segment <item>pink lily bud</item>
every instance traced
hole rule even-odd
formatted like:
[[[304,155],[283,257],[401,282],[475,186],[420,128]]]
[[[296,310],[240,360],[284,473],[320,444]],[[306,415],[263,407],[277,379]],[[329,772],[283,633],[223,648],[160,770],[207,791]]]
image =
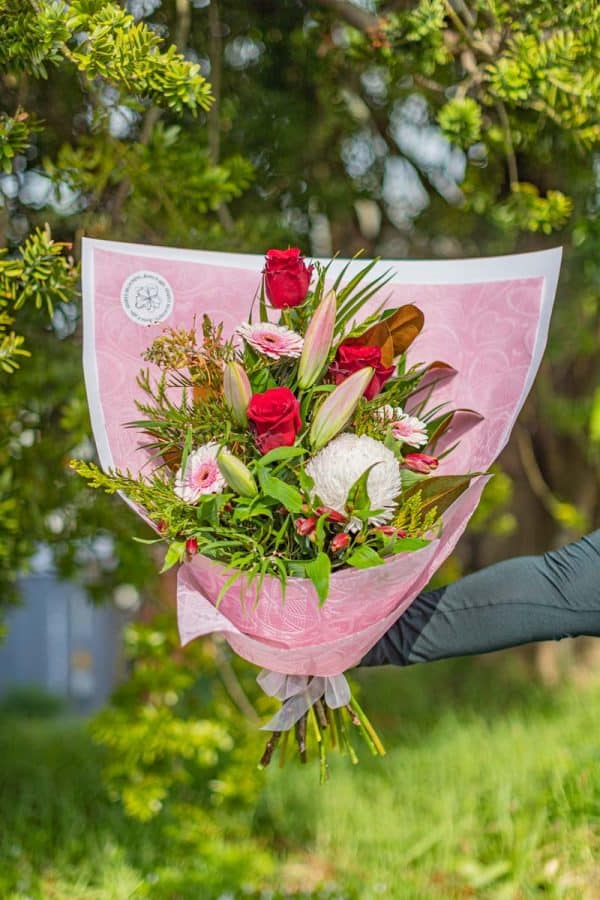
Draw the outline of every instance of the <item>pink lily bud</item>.
[[[226,364],[223,375],[223,391],[225,402],[231,412],[233,418],[236,423],[246,426],[248,422],[246,412],[252,396],[251,385],[244,369],[238,362],[233,361]]]
[[[307,518],[297,518],[294,523],[297,533],[303,536],[308,536],[314,531],[318,520],[314,517],[309,517]]]
[[[404,459],[404,465],[413,472],[424,474],[428,474],[439,466],[439,462],[437,458],[421,453],[413,453],[407,455]]]
[[[300,360],[298,374],[298,384],[301,389],[307,389],[313,385],[322,371],[327,361],[332,342],[336,315],[336,296],[333,289],[322,299],[309,324],[305,334],[302,354]]]
[[[343,429],[354,412],[358,403],[373,375],[374,369],[370,367],[366,367],[352,374],[334,389],[326,398],[318,410],[313,420],[310,431],[310,442],[315,450],[319,450],[339,433]]]
[[[344,549],[349,545],[350,539],[349,534],[342,532],[335,535],[331,541],[330,546],[331,552],[335,553],[340,551]]]

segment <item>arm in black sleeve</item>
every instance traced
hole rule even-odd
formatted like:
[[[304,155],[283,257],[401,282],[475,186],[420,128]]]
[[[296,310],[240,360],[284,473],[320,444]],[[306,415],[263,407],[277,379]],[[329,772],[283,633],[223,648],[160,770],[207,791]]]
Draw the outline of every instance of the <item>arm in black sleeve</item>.
[[[530,556],[512,559],[491,566],[446,587],[419,595],[398,621],[362,659],[360,666],[392,664],[401,666],[451,657],[485,653],[530,642],[552,640],[583,635],[600,636],[600,529],[578,541],[540,556]]]

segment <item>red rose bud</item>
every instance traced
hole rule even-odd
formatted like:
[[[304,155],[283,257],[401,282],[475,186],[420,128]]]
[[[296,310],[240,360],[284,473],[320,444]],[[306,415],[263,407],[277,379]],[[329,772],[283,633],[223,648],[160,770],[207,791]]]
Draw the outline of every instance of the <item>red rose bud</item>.
[[[335,553],[340,551],[344,549],[349,545],[350,539],[348,533],[342,532],[335,535],[332,540],[330,544],[330,548],[331,552]]]
[[[269,389],[263,393],[253,395],[247,409],[247,415],[258,449],[264,454],[273,449],[283,446],[292,446],[299,431],[302,426],[299,403],[289,387],[278,387]]]
[[[312,265],[307,266],[298,247],[285,250],[270,249],[265,256],[264,281],[266,294],[272,306],[278,309],[297,306],[303,303],[307,296],[313,269]]]
[[[366,367],[374,368],[374,373],[363,394],[367,400],[373,399],[381,390],[388,379],[394,374],[395,366],[387,367],[382,365],[381,356],[381,348],[377,346],[362,346],[354,339],[349,339],[339,346],[335,359],[329,368],[329,374],[337,385],[354,373]]]
[[[404,465],[412,471],[423,474],[427,474],[438,467],[439,462],[437,458],[421,453],[413,453],[407,455],[404,459]]]
[[[318,516],[326,515],[328,520],[335,523],[345,523],[349,517],[329,507],[319,507],[315,510]]]
[[[198,551],[198,542],[196,538],[190,538],[186,540],[185,548],[186,552],[189,556],[195,555]]]
[[[296,519],[294,523],[297,533],[303,536],[309,536],[314,530],[318,521],[315,517],[301,518],[303,517]]]

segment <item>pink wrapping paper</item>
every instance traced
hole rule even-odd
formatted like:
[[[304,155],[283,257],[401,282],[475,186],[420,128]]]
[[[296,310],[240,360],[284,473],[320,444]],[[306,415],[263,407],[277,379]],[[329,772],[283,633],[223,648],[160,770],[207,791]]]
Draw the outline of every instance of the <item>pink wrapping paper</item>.
[[[511,257],[445,262],[380,262],[373,273],[393,268],[395,278],[361,313],[362,318],[384,300],[389,307],[412,301],[425,313],[425,327],[408,351],[408,363],[444,360],[456,371],[436,386],[429,406],[446,401],[453,407],[473,409],[483,417],[459,416],[444,439],[447,445],[460,438],[459,447],[441,462],[439,473],[485,472],[502,450],[532,384],[543,352],[560,264],[560,249]],[[178,614],[182,643],[211,632],[220,632],[240,656],[276,672],[333,676],[356,664],[413,600],[455,546],[479,500],[486,478],[479,476],[445,514],[442,537],[420,551],[396,556],[380,568],[334,572],[329,599],[320,610],[311,582],[291,577],[283,602],[279,580],[266,578],[258,604],[242,578],[227,591],[217,611],[214,602],[229,572],[199,555],[179,569]],[[193,317],[205,313],[224,324],[227,335],[245,318],[259,284],[263,257],[131,245],[85,239],[84,244],[84,366],[93,427],[102,466],[143,470],[150,465],[145,451],[139,449],[140,435],[122,425],[140,416],[135,408],[136,376],[143,363],[140,355],[165,326],[191,326]],[[364,265],[363,261],[351,264],[347,278]],[[337,260],[332,267],[333,278],[345,262]]]

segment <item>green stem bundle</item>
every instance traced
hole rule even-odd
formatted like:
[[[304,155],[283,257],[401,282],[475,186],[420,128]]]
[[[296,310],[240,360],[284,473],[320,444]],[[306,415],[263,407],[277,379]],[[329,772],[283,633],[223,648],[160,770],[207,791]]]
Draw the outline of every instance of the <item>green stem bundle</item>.
[[[329,707],[323,698],[317,700],[293,727],[296,746],[301,763],[306,764],[310,756],[315,756],[319,763],[319,778],[321,785],[329,779],[328,750],[336,750],[342,755],[347,755],[353,764],[357,764],[359,759],[352,742],[352,736],[356,734],[360,735],[372,755],[385,756],[385,749],[375,729],[353,694],[347,706],[336,708]],[[273,732],[267,743],[259,764],[260,770],[268,766],[279,745],[279,766],[283,767],[286,760],[290,734],[293,729],[283,732]]]

